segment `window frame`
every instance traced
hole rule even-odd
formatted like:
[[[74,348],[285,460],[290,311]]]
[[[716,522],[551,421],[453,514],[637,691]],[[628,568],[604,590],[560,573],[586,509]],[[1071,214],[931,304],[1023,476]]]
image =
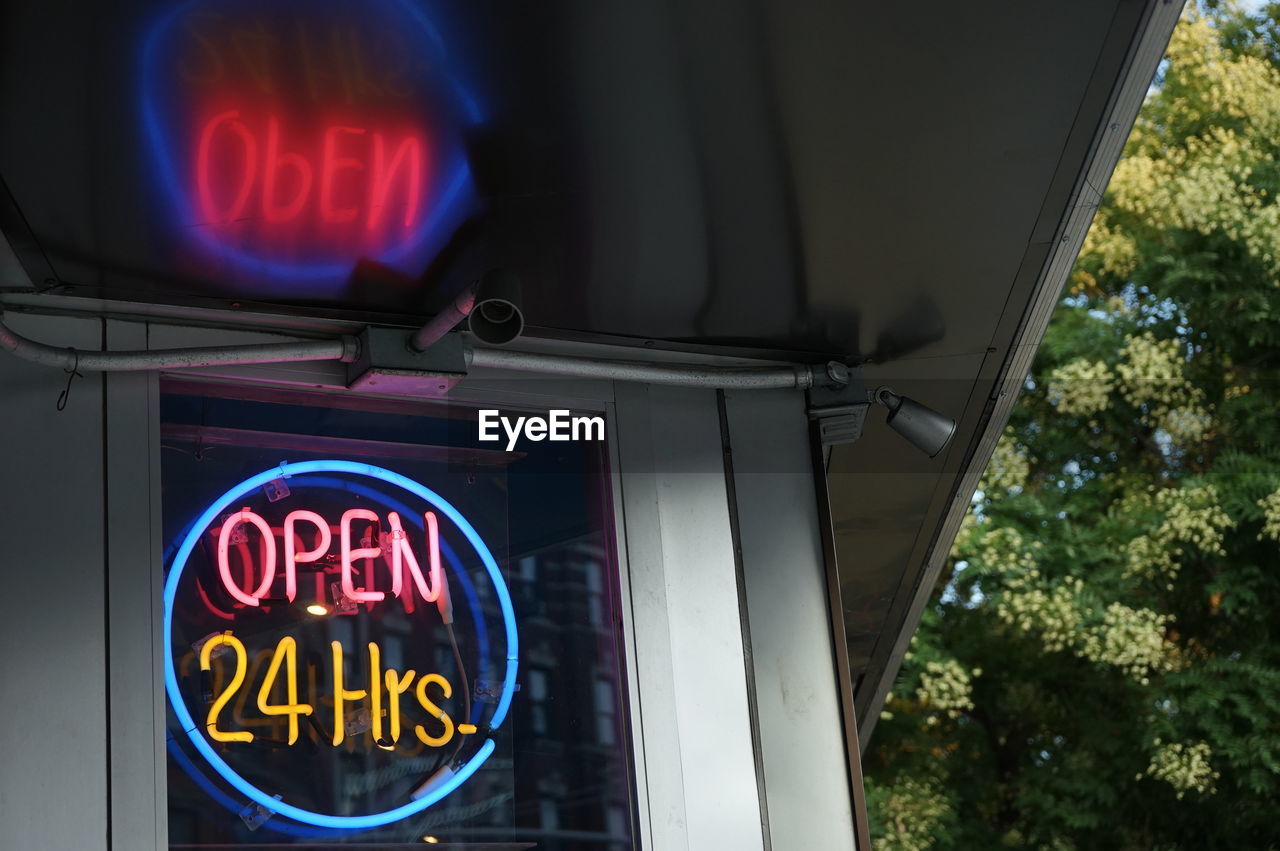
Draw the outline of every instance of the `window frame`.
[[[169,839],[167,806],[166,699],[162,673],[163,624],[161,597],[165,568],[161,508],[160,413],[161,379],[172,377],[235,387],[283,388],[366,398],[394,398],[336,388],[330,363],[268,365],[160,373],[111,374],[106,377],[106,512],[109,529],[107,592],[109,596],[108,704],[112,719],[109,752],[111,769],[110,808],[112,842],[144,851],[167,851]],[[606,417],[604,467],[609,477],[606,512],[615,530],[609,544],[617,572],[614,580],[621,629],[616,632],[622,678],[623,706],[628,713],[626,752],[629,759],[633,842],[637,848],[650,848],[647,784],[639,728],[643,722],[636,676],[636,639],[633,625],[618,448],[619,434],[612,382],[512,380],[487,376],[460,384],[448,398],[449,403],[513,408],[565,408]],[[196,333],[214,345],[242,343],[252,332],[220,331],[108,320],[108,341],[112,347],[146,348],[167,335]]]

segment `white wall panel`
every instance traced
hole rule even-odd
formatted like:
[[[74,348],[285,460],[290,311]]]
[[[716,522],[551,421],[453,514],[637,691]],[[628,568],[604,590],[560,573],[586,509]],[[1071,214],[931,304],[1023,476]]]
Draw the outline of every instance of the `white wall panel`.
[[[159,493],[158,377],[153,373],[118,373],[107,376],[107,465],[108,521],[107,556],[110,645],[111,759],[111,830],[114,850],[153,851],[168,847],[164,776],[165,710],[160,658],[162,611],[161,523]],[[106,324],[111,348],[146,349],[146,325],[111,321]]]
[[[635,643],[639,700],[653,848],[671,851],[731,848],[740,851],[764,848],[746,684],[746,672],[718,412],[713,391],[619,385],[617,412]]]
[[[0,848],[27,851],[92,851],[107,848],[108,765],[105,660],[102,380],[91,372],[73,382],[65,411],[54,406],[69,377],[57,369],[35,366],[3,353],[0,357],[0,537],[0,573],[5,591],[0,622],[0,755]],[[19,333],[60,345],[101,348],[101,323],[96,320],[29,317],[9,313],[4,318]]]
[[[754,392],[726,394],[758,715],[759,732],[772,851],[850,851],[856,846],[841,708],[838,695],[814,482],[810,463],[808,429],[803,396],[792,391]]]

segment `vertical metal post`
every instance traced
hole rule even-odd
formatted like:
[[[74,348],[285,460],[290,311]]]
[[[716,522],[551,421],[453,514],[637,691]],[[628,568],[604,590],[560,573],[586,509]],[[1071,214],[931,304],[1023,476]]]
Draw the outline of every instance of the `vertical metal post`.
[[[746,693],[751,726],[752,747],[755,764],[758,797],[760,806],[762,836],[764,851],[772,851],[772,844],[766,787],[766,771],[763,760],[760,726],[760,717],[750,624],[750,616],[743,562],[743,552],[729,423],[724,390],[716,390],[716,396],[720,425],[728,512],[733,549],[746,677]]]
[[[109,752],[112,790],[109,817],[112,848],[134,851],[161,851],[168,848],[165,741],[165,711],[161,671],[161,628],[160,455],[158,425],[158,377],[154,372],[104,375],[105,460],[106,578],[109,684]],[[106,324],[107,342],[114,346],[147,347],[146,325],[109,320]]]
[[[835,665],[843,718],[851,798],[853,802],[855,826],[859,851],[870,851],[871,847],[853,689],[845,630],[842,599],[826,469],[826,459],[816,421],[811,426],[811,454],[817,498],[823,556],[825,565],[830,624],[834,650]]]
[[[829,625],[825,567],[817,501],[809,465],[809,430],[804,400],[792,392],[779,391],[725,392],[723,410],[732,451],[731,480],[744,603],[744,652],[753,693],[750,700],[762,805],[767,807],[767,831],[774,851],[820,848],[824,851],[855,851],[857,844],[853,802],[848,780],[841,701],[834,669],[835,657]]]

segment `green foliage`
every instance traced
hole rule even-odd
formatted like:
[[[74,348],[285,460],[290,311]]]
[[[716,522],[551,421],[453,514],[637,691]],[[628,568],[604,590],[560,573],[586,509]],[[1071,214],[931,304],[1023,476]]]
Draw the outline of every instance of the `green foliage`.
[[[1133,132],[1012,419],[989,468],[874,735],[866,766],[874,836],[880,849],[1280,849],[1280,498],[1280,442],[1275,433],[1280,355],[1280,3],[1248,15],[1232,2],[1190,7],[1171,41],[1168,59]]]

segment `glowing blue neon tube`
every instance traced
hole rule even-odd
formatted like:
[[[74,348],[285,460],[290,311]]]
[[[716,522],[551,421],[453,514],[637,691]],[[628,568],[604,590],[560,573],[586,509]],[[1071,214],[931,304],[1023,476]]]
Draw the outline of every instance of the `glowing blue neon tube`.
[[[173,559],[164,588],[164,673],[166,690],[175,715],[197,751],[228,783],[250,799],[275,812],[303,823],[332,828],[370,828],[391,823],[422,811],[447,796],[473,775],[492,753],[496,745],[490,737],[451,779],[421,798],[385,812],[359,816],[339,816],[306,810],[280,801],[249,783],[227,764],[203,736],[187,708],[179,687],[172,650],[173,609],[177,588],[188,559],[206,528],[237,499],[277,478],[313,473],[337,472],[372,477],[398,486],[425,500],[450,519],[464,535],[482,561],[492,581],[503,616],[508,656],[502,694],[489,727],[495,730],[506,717],[514,692],[518,658],[518,638],[510,595],[498,565],[476,530],[452,505],[430,489],[398,473],[368,464],[339,460],[319,460],[282,464],[245,480],[222,494],[194,523]]]

